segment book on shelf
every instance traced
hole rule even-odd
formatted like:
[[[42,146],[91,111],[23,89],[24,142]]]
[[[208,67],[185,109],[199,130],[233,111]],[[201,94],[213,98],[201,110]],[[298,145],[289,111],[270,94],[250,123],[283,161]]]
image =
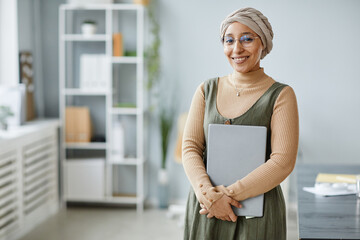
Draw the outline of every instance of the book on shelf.
[[[113,36],[113,56],[115,57],[119,57],[124,55],[123,42],[123,37],[121,33],[114,33]]]

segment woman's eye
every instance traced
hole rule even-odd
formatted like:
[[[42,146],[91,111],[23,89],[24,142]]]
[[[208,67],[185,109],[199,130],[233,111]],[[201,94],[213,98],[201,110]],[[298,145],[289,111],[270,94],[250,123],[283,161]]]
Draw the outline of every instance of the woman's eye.
[[[239,39],[243,42],[251,42],[255,39],[251,36],[245,35],[246,36],[243,36]]]
[[[225,38],[225,43],[230,44],[232,44],[234,41],[234,39],[232,38]]]

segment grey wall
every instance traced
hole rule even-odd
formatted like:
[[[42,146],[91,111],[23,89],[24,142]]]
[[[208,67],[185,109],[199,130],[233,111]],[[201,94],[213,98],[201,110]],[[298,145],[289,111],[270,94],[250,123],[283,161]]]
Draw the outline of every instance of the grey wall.
[[[39,16],[40,8],[39,0],[18,0],[17,18],[18,20],[18,37],[19,51],[29,51],[32,53],[34,61],[32,66],[34,73],[33,77],[34,89],[35,111],[37,117],[44,117],[44,98],[43,81],[42,77],[43,73],[42,58],[41,30],[41,17]]]
[[[59,5],[65,3],[65,0],[41,0],[40,8],[40,12],[42,20],[41,25],[42,38],[41,39],[43,47],[42,55],[43,71],[44,104],[45,117],[59,117],[59,98],[58,65],[58,9]]]
[[[251,6],[259,9],[269,18],[275,34],[273,50],[261,63],[266,73],[278,81],[291,85],[297,94],[300,118],[300,153],[299,162],[322,162],[326,163],[345,162],[358,162],[356,151],[360,146],[358,138],[360,127],[358,123],[360,119],[359,96],[358,91],[360,83],[357,71],[360,61],[357,56],[360,52],[358,41],[360,34],[359,22],[360,2],[355,0],[302,0],[280,0],[269,1],[263,0],[229,0],[225,1],[211,0],[184,1],[172,0],[159,0],[159,18],[161,25],[161,38],[162,80],[168,82],[169,86],[175,86],[176,92],[181,100],[177,108],[178,112],[184,112],[188,110],[194,90],[201,82],[211,77],[225,75],[232,71],[223,54],[218,35],[220,23],[227,14],[241,7]],[[50,117],[58,117],[58,74],[57,35],[57,7],[61,1],[43,1],[41,5],[43,41],[43,66],[45,114]],[[149,131],[149,144],[148,181],[150,199],[156,199],[156,176],[160,161],[159,137],[152,124]],[[169,167],[171,179],[171,198],[181,200],[186,198],[189,185],[181,166],[169,158]],[[170,149],[173,153],[176,136],[174,131]]]
[[[28,50],[33,50],[34,48],[34,26],[33,5],[33,1],[31,0],[18,0],[18,29],[19,47],[19,51]]]

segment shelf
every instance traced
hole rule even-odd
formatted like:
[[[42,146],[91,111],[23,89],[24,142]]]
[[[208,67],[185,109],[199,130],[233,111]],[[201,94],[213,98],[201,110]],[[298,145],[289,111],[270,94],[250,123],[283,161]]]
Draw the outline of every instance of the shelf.
[[[144,202],[144,165],[147,160],[143,157],[144,143],[144,111],[143,107],[145,74],[144,38],[147,34],[145,30],[145,7],[141,5],[121,3],[117,4],[64,4],[60,6],[59,17],[59,82],[60,96],[59,107],[63,126],[61,134],[62,142],[62,162],[64,184],[68,184],[64,189],[64,200],[68,202],[80,202],[114,204],[136,204],[137,210],[142,213]],[[94,129],[101,130],[108,140],[117,138],[113,122],[120,119],[130,123],[125,125],[124,132],[129,133],[127,145],[130,149],[126,151],[126,158],[113,154],[112,142],[91,142],[87,143],[65,142],[66,132],[66,107],[71,105],[88,107],[92,111],[94,119]],[[71,187],[78,183],[77,179],[71,176],[71,164],[80,164],[91,165],[99,163],[95,159],[81,158],[81,156],[93,156],[97,151],[101,151],[101,161],[102,167],[100,177],[102,187],[101,192],[93,195],[79,194],[73,194]],[[106,56],[107,61],[91,68],[106,68],[110,71],[102,76],[103,84],[97,84],[98,88],[85,88],[81,81],[84,76],[81,70],[81,54],[101,54]],[[114,172],[114,168],[131,168],[129,182],[136,178],[136,187],[129,190],[135,195],[114,194],[114,189],[121,189],[127,182],[114,182],[120,179]],[[81,21],[95,14],[100,17],[97,20],[102,28],[95,35],[85,35],[80,32]],[[113,56],[113,33],[118,32],[123,29],[123,43],[131,41],[133,46],[128,46],[124,43],[123,49],[126,56],[117,57]],[[80,177],[87,185],[94,178],[85,175]],[[70,149],[74,154],[68,154]]]
[[[111,159],[111,164],[118,165],[137,165],[142,163],[143,161],[141,159],[135,158],[119,158],[115,156],[112,156]]]
[[[110,39],[109,35],[101,34],[88,35],[78,34],[64,34],[66,35],[62,35],[61,39],[64,41],[103,41],[110,40]]]
[[[124,115],[136,115],[140,113],[140,110],[137,108],[115,108],[115,107],[111,109],[111,113],[113,114]]]
[[[96,95],[106,95],[109,93],[106,91],[104,91],[88,90],[76,88],[65,88],[63,92],[64,95]]]
[[[122,63],[137,64],[137,63],[141,64],[143,61],[143,59],[139,57],[132,57],[124,56],[122,57],[112,57],[112,63]]]
[[[137,204],[143,200],[135,196],[108,196],[101,199],[97,199],[81,198],[75,198],[67,197],[66,195],[65,199],[69,202],[77,202],[96,203],[110,203],[129,204]]]
[[[137,10],[141,8],[145,8],[141,5],[137,4],[115,4],[117,3],[113,4],[69,4],[65,4],[60,6],[61,9],[66,10],[104,10],[108,9],[115,10]]]
[[[135,204],[139,202],[142,199],[140,199],[135,195],[125,195],[121,194],[117,195],[115,194],[112,196],[107,197],[107,200],[112,202],[123,203],[131,203]]]
[[[66,149],[87,149],[102,150],[106,150],[106,143],[102,142],[92,142],[88,143],[66,143]]]

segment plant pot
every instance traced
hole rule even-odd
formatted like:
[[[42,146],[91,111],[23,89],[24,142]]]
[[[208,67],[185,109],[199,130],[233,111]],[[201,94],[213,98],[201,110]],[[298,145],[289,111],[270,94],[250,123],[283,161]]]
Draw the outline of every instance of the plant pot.
[[[96,24],[87,23],[83,23],[81,26],[82,33],[85,35],[91,35],[95,34],[97,29]]]
[[[159,208],[167,208],[169,203],[169,194],[168,173],[166,169],[160,169],[158,173],[158,192]]]
[[[0,130],[2,130],[6,131],[8,129],[8,125],[5,123],[0,123]]]

